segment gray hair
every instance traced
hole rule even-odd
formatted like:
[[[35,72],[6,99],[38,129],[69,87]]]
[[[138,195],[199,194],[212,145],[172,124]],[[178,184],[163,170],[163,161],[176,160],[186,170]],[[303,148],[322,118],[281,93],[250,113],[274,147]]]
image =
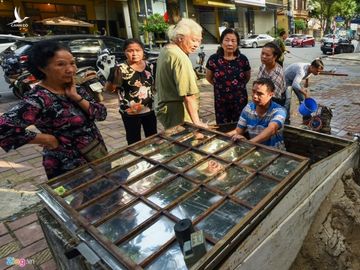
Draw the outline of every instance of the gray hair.
[[[180,36],[185,36],[194,35],[200,37],[202,36],[202,27],[197,23],[194,20],[186,18],[183,18],[175,25],[170,26],[168,30],[168,36],[171,41],[176,41],[176,39]]]

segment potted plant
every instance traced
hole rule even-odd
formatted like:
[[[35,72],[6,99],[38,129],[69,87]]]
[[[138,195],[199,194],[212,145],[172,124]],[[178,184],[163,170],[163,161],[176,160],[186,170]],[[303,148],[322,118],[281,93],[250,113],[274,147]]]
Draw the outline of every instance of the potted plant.
[[[141,30],[149,33],[153,33],[155,40],[165,40],[165,33],[167,30],[169,26],[165,21],[162,15],[155,13],[147,18],[143,25],[141,26]]]

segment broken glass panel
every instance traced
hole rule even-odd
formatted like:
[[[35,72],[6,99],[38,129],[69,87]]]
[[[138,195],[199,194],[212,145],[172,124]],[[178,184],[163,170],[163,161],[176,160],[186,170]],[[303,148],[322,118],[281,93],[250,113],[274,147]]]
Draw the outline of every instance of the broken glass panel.
[[[127,208],[109,220],[98,227],[98,230],[104,235],[111,241],[114,242],[119,239],[142,223],[156,213],[156,210],[151,208],[143,202],[139,202],[132,206]]]
[[[57,194],[61,196],[63,194],[67,191],[68,191],[77,187],[83,184],[96,177],[96,174],[94,170],[90,168],[86,168],[84,171],[80,172],[72,177],[71,177],[70,181],[60,181],[53,184],[52,187]]]
[[[253,206],[254,206],[260,202],[263,197],[264,197],[273,190],[273,189],[277,184],[277,182],[267,179],[266,178],[259,175],[257,175],[248,186],[245,187],[239,191],[235,193],[235,196],[248,203]]]
[[[125,152],[121,152],[120,155],[115,155],[117,156],[113,157],[105,162],[96,165],[96,170],[97,170],[102,173],[105,173],[117,167],[123,166],[131,162],[137,158],[138,157],[132,154],[127,151],[123,151]]]
[[[174,235],[173,226],[174,228],[174,222],[164,216],[159,219],[149,227],[134,237],[126,241],[123,244],[119,245],[119,249],[136,263],[139,263],[154,253],[158,251],[160,247],[170,240]]]
[[[218,208],[211,212],[209,216],[208,216],[196,225],[197,228],[203,230],[210,236],[217,241],[224,237],[227,232],[238,223],[239,223],[242,218],[249,212],[249,209],[241,205],[235,203],[228,200]]]
[[[208,153],[213,153],[226,146],[231,142],[228,140],[216,138],[201,146],[198,148]]]
[[[81,215],[91,223],[94,223],[103,217],[104,217],[112,212],[128,203],[130,201],[134,199],[134,197],[122,189],[118,189],[109,195],[97,201],[79,212]]]
[[[185,150],[186,148],[183,146],[177,144],[173,144],[168,147],[164,148],[163,148],[157,153],[153,155],[150,156],[150,158],[159,162],[161,162],[171,158],[172,157]]]
[[[201,181],[203,181],[212,176],[218,173],[223,170],[224,170],[225,163],[212,158],[210,158],[198,165],[199,166],[194,167],[185,173],[187,175],[194,179]]]
[[[175,174],[173,174],[167,170],[163,169],[159,169],[143,177],[139,180],[129,186],[132,190],[141,194],[145,193],[153,187],[168,180],[168,179]]]
[[[276,159],[276,160],[263,170],[264,173],[272,176],[278,178],[276,179],[282,180],[299,166],[300,162],[290,158],[288,157],[282,156]]]
[[[160,188],[154,193],[149,196],[148,199],[154,203],[161,207],[165,207],[180,196],[193,189],[195,185],[182,177],[179,177],[164,186]]]
[[[174,215],[180,219],[190,218],[192,221],[207,210],[207,209],[220,200],[223,197],[212,192],[206,190],[202,188],[190,197],[181,202],[172,210],[170,212]]]
[[[226,160],[231,161],[235,161],[248,151],[255,146],[245,143],[240,143],[240,144],[233,146],[226,150],[220,153],[219,156]]]
[[[188,146],[195,146],[207,139],[211,137],[211,134],[209,133],[203,132],[199,132],[195,131],[183,137],[179,141]]]
[[[142,159],[137,162],[137,163],[127,167],[120,168],[116,171],[109,174],[109,176],[115,180],[119,183],[123,183],[136,176],[148,170],[154,166],[154,164],[148,162],[148,161]]]
[[[272,152],[261,149],[257,149],[257,150],[252,152],[244,157],[239,161],[239,164],[245,165],[252,168],[256,170],[263,166],[271,160],[275,158],[277,155],[277,154]]]
[[[150,139],[146,144],[142,144],[131,149],[133,150],[140,154],[145,155],[163,148],[169,145],[170,143],[169,141],[158,137],[157,137]]]
[[[181,270],[185,270],[189,269],[186,266],[183,255],[177,242],[176,244],[171,245],[169,249],[168,249],[162,254],[153,261],[149,266],[144,269],[148,270],[168,270],[172,269]]]
[[[217,188],[225,192],[226,192],[230,193],[234,187],[238,185],[247,177],[252,173],[247,169],[236,166],[232,166],[228,168],[227,167],[226,171],[217,176],[212,180],[210,181],[209,185]]]
[[[169,166],[178,170],[184,170],[194,164],[198,161],[205,157],[205,156],[192,151],[189,151],[185,153],[174,159],[168,163]]]
[[[66,202],[70,205],[75,208],[87,202],[88,201],[97,197],[109,190],[116,187],[115,183],[109,179],[101,178],[95,182],[85,188],[84,189],[69,195],[64,198]]]

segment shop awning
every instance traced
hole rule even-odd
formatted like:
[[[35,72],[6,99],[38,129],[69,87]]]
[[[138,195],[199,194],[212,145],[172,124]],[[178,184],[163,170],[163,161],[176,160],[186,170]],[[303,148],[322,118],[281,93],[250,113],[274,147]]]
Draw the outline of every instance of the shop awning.
[[[256,6],[265,7],[265,0],[235,0],[234,3],[237,4],[253,6]]]

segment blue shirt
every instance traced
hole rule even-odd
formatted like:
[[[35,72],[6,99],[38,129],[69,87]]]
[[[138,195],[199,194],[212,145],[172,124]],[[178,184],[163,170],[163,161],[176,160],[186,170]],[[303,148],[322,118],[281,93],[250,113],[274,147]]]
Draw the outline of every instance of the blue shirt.
[[[291,86],[296,90],[300,91],[301,87],[302,88],[300,84],[302,80],[307,78],[309,76],[308,71],[308,69],[310,65],[309,63],[293,63],[286,68],[284,73],[285,77],[286,87]]]
[[[273,135],[266,141],[262,142],[262,144],[269,146],[275,147],[280,149],[285,150],[285,146],[283,136],[283,130],[284,124],[286,117],[286,110],[280,105],[272,101],[267,111],[264,116],[259,116],[256,111],[256,103],[251,102],[244,108],[241,114],[238,122],[237,127],[247,130],[251,138],[253,138],[260,134],[271,122],[275,122],[279,127],[278,131]]]

